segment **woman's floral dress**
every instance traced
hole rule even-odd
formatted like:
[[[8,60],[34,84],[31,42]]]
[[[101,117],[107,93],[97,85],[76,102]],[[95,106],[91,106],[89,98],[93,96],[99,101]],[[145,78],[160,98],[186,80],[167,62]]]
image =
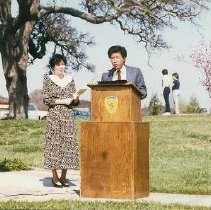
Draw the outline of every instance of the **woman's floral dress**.
[[[52,81],[49,76],[45,76],[43,84],[43,100],[45,104],[49,107],[48,118],[47,116],[46,127],[45,139],[44,152],[44,167],[47,169],[79,169],[79,154],[77,134],[76,123],[75,123],[73,111],[71,106],[63,105],[56,105],[55,102],[56,99],[73,98],[73,93],[76,92],[74,80],[71,80],[65,87],[61,87]]]

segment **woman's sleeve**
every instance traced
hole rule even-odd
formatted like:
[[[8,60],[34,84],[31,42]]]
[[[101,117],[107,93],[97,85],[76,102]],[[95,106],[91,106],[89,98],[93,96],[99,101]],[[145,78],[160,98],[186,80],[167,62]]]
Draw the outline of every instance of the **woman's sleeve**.
[[[49,83],[49,78],[48,80],[46,76],[43,81],[43,103],[46,105],[50,107],[50,106],[54,106],[55,104],[56,99],[53,95],[52,89]]]

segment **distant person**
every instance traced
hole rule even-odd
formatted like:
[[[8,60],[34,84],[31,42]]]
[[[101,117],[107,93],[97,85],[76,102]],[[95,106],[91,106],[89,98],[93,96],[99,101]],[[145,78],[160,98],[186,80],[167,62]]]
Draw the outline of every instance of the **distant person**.
[[[178,73],[173,73],[172,75],[173,81],[172,92],[174,105],[175,107],[175,114],[178,114],[176,115],[180,114],[179,105],[179,99],[180,91],[179,93],[180,85],[179,77]]]
[[[78,103],[79,99],[78,95],[76,93],[75,83],[71,75],[65,75],[66,62],[66,57],[60,54],[56,54],[49,60],[49,65],[51,70],[49,75],[45,75],[43,83],[43,98],[44,103],[48,106],[48,115],[46,123],[45,143],[44,150],[44,168],[52,170],[52,182],[55,187],[69,187],[69,184],[66,178],[66,174],[68,169],[77,169],[79,166],[79,152],[77,139],[76,124],[74,120],[74,114],[72,109],[72,105]],[[61,170],[61,176],[59,176],[57,170]]]
[[[117,45],[109,48],[108,53],[108,57],[110,58],[113,68],[102,74],[101,82],[102,81],[106,81],[123,80],[127,80],[127,81],[132,83],[138,88],[142,95],[141,99],[142,99],[146,98],[147,94],[147,90],[145,84],[143,75],[140,69],[138,68],[125,65],[127,54],[127,52],[125,48],[121,46]]]
[[[162,72],[163,75],[162,82],[163,95],[165,103],[165,110],[164,115],[170,115],[170,106],[169,97],[171,89],[172,83],[172,81],[168,74],[168,70],[167,69],[163,69]]]

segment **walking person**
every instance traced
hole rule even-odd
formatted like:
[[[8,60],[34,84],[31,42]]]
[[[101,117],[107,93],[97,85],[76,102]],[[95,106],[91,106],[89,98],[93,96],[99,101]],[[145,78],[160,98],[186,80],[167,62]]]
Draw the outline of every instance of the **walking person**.
[[[163,115],[170,115],[170,106],[169,97],[171,89],[172,83],[172,81],[168,74],[168,70],[167,69],[163,69],[162,72],[163,75],[162,82],[163,95],[165,103],[165,111]]]
[[[179,77],[178,73],[174,73],[172,74],[173,82],[172,91],[174,106],[175,110],[175,114],[178,115],[180,114],[179,105],[179,96],[180,92],[179,94],[180,84]]]
[[[66,57],[60,54],[56,54],[49,60],[49,65],[51,70],[49,74],[44,77],[43,86],[43,99],[44,103],[48,106],[48,115],[46,123],[45,141],[44,152],[44,168],[52,170],[52,184],[56,187],[69,187],[69,184],[66,178],[67,170],[70,169],[78,169],[79,165],[79,153],[78,144],[76,136],[76,124],[74,120],[74,114],[72,108],[73,105],[79,103],[79,98],[76,92],[75,83],[71,75],[66,75],[65,73],[66,63],[67,65]],[[59,177],[58,170],[61,170],[61,174]]]

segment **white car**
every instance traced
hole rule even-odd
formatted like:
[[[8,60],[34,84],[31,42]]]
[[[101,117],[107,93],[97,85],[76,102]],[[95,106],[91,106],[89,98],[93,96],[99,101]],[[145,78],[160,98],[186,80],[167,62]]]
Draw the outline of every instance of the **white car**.
[[[37,120],[39,120],[46,119],[47,115],[48,112],[46,111],[42,111],[38,110],[38,109],[35,104],[31,103],[29,103],[28,110],[28,119]]]
[[[8,109],[1,109],[0,112],[0,119],[2,119],[6,118],[9,112],[8,113]]]
[[[48,112],[46,111],[42,111],[38,110],[38,109],[35,104],[31,103],[29,103],[28,108],[28,119],[35,120],[39,120],[46,119],[47,115]],[[3,109],[1,110],[0,111],[0,119],[5,119],[3,118],[7,117],[8,113],[9,113],[8,109]]]

